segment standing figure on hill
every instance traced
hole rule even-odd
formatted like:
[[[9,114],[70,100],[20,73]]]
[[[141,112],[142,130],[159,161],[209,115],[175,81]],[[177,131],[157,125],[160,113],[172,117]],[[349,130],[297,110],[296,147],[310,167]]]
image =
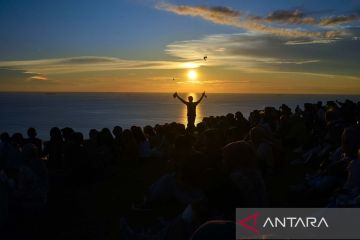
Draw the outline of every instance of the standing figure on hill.
[[[201,97],[198,101],[194,102],[193,103],[193,98],[192,96],[188,96],[188,102],[179,96],[178,95],[176,91],[173,96],[175,97],[173,98],[177,98],[187,106],[187,117],[188,121],[187,126],[188,129],[192,129],[195,127],[194,122],[195,124],[196,114],[196,106],[201,102],[205,95],[205,92],[203,92]]]

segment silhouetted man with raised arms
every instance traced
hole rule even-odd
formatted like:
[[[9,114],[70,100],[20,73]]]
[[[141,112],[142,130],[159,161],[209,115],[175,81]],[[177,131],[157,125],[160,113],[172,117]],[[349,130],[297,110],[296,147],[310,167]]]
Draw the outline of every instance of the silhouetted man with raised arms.
[[[183,99],[179,96],[178,95],[176,91],[174,94],[174,98],[176,98],[176,97],[187,106],[187,117],[188,121],[187,126],[188,129],[192,129],[195,127],[194,122],[195,124],[196,114],[196,107],[202,100],[205,95],[205,92],[203,92],[201,97],[198,101],[194,102],[193,101],[193,97],[191,96],[188,97],[188,102]]]

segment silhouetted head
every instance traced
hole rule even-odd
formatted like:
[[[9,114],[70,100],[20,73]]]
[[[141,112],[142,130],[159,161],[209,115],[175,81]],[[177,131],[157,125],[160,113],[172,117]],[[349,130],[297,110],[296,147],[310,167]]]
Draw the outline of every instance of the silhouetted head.
[[[282,104],[280,107],[281,113],[284,115],[290,115],[291,113],[291,108],[286,105],[287,104]]]
[[[3,134],[2,132],[0,136],[1,142],[5,143],[9,143],[10,141],[10,136],[7,132],[3,132]]]
[[[141,143],[146,141],[146,138],[141,127],[133,126],[132,125],[131,130],[132,132],[134,137],[137,142],[137,143]]]
[[[235,118],[238,120],[243,119],[244,118],[243,114],[239,111],[238,110],[235,114]]]
[[[103,145],[110,146],[114,143],[113,142],[114,139],[109,129],[107,128],[103,128],[98,134],[97,140],[98,140],[99,145]]]
[[[191,96],[188,97],[189,102],[193,102],[193,97]]]
[[[27,134],[29,138],[35,138],[37,135],[36,129],[31,127],[31,129],[30,127],[27,131]]]
[[[24,141],[23,135],[20,133],[14,133],[11,138],[11,142],[15,145],[22,146]]]
[[[123,129],[119,126],[116,126],[114,127],[112,132],[115,137],[120,137],[122,134]]]
[[[50,132],[50,136],[51,140],[62,141],[62,136],[61,131],[58,127],[54,127],[52,128],[51,128]]]
[[[325,114],[325,118],[327,123],[329,123],[340,119],[341,115],[340,117],[340,112],[337,110],[333,108],[330,108]]]
[[[128,129],[126,129],[123,131],[122,140],[123,138],[123,143],[129,144],[130,143],[135,143],[135,141],[132,131]]]
[[[226,115],[226,119],[229,121],[233,121],[235,119],[235,115],[233,113],[229,113]]]
[[[157,135],[155,133],[154,127],[153,129],[152,127],[148,125],[146,126],[145,126],[143,130],[145,135],[148,137]]]
[[[95,129],[91,129],[89,132],[89,138],[93,140],[95,140],[96,139],[98,135],[98,131]]]
[[[337,104],[333,101],[327,101],[327,104],[325,104],[329,107],[327,108],[332,108],[337,109],[338,108]]]
[[[71,136],[74,132],[74,130],[72,128],[66,127],[61,130],[62,134],[63,137],[66,142],[68,141]]]

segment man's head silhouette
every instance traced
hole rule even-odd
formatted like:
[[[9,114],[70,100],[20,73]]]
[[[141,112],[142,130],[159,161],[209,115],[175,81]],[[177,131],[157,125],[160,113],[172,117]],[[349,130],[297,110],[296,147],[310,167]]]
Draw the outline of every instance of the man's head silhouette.
[[[188,97],[189,102],[193,102],[193,97],[191,96]]]
[[[35,138],[37,135],[36,129],[31,127],[31,128],[28,129],[27,133],[30,138]]]

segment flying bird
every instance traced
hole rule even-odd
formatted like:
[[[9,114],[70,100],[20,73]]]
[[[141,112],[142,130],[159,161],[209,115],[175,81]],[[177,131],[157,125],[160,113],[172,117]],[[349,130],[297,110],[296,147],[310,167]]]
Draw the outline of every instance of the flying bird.
[[[205,56],[202,58],[206,61],[207,60],[207,56]]]

